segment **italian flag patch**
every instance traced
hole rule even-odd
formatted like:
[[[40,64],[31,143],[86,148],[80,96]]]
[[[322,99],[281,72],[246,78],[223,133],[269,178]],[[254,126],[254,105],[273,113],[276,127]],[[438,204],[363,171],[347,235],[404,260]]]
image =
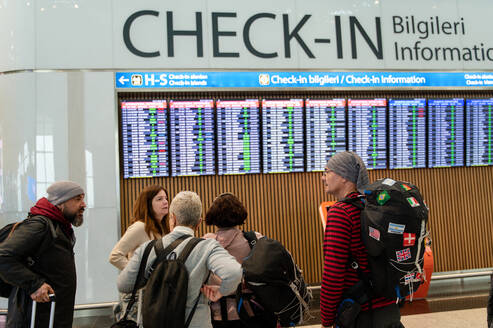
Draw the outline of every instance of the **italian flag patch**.
[[[420,204],[414,197],[411,197],[407,198],[407,200],[411,207],[416,207],[420,206]]]

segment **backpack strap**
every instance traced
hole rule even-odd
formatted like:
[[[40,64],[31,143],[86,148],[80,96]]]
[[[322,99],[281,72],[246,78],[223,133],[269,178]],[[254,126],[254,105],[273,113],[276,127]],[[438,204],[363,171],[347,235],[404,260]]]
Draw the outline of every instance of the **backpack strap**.
[[[252,230],[247,232],[243,231],[244,238],[246,239],[251,249],[254,247],[258,239],[257,238],[255,231]]]
[[[54,241],[57,237],[56,227],[54,225],[52,220],[46,217],[39,215],[35,215],[37,216],[32,216],[25,219],[28,220],[34,220],[44,222],[48,227],[48,231],[45,232],[45,234],[49,233],[50,234],[52,239],[50,243],[45,245],[44,241],[40,246],[44,246],[45,247],[40,247],[37,252],[32,256],[36,258],[37,258],[53,246],[54,242]],[[16,227],[15,225],[11,233],[13,233],[13,231]],[[24,222],[23,220],[19,223]]]
[[[189,235],[182,235],[175,240],[169,245],[168,245],[165,249],[162,240],[162,238],[157,239],[156,243],[155,244],[156,260],[154,262],[151,267],[151,272],[156,268],[159,263],[166,259],[169,254],[182,242],[186,239],[190,237]]]
[[[191,252],[198,243],[204,240],[203,238],[192,238],[185,246],[180,255],[177,259],[183,263],[186,261]]]
[[[365,196],[361,195],[355,198],[347,197],[344,198],[338,201],[342,202],[352,205],[361,210],[362,210],[364,209],[364,205],[366,201]]]
[[[46,223],[46,224],[54,240],[57,236],[56,229],[54,225],[52,220],[44,216],[40,215],[37,215],[33,216],[29,216],[24,220],[16,223],[13,227],[9,235],[10,236],[14,231],[17,227],[20,224],[26,220],[31,220],[40,221]]]
[[[201,296],[201,292],[199,289],[199,293],[196,299],[193,307],[185,323],[184,328],[188,328],[190,324],[197,307],[199,300]],[[207,276],[202,285],[204,285],[209,279],[211,272],[212,271],[209,271]]]
[[[136,294],[141,281],[144,277],[145,270],[147,263],[148,257],[150,253],[156,242],[156,240],[152,240],[146,247],[144,251],[143,256],[141,260],[138,273],[135,281],[130,300],[128,304],[124,315],[120,321],[125,320],[126,320],[129,313],[136,300]]]
[[[361,281],[362,279],[365,284],[369,285],[369,280],[368,275],[364,273],[362,269],[361,269],[357,260],[350,255],[348,261],[348,266],[352,268],[357,271],[358,276]],[[353,198],[349,197],[345,197],[339,201],[342,202],[355,206],[358,210],[363,210],[366,202],[365,196],[361,195],[358,197]],[[361,226],[363,226],[363,220],[361,217]]]
[[[27,220],[34,220],[44,222],[48,227],[52,237],[53,237],[54,240],[57,236],[56,229],[53,224],[52,220],[44,216],[40,215],[37,215],[33,216],[29,216],[25,219],[21,221],[11,224],[11,228],[6,238],[10,238],[13,233],[18,226]]]
[[[175,240],[168,246],[164,250],[164,246],[161,238],[157,239],[155,245],[155,249],[157,258],[154,262],[151,267],[151,272],[156,268],[158,264],[168,257],[169,254],[179,245],[185,240],[189,238],[191,239],[184,248],[178,258],[182,263],[184,263],[193,249],[200,241],[205,240],[202,238],[195,238],[188,235],[182,235]]]
[[[221,316],[222,321],[224,322],[228,321],[227,304],[227,298],[225,297],[221,297],[219,300]]]
[[[193,237],[185,246],[177,260],[183,262],[181,263],[185,263],[186,259],[187,259],[191,252],[198,243],[204,240],[203,238],[197,238]],[[199,300],[201,296],[201,293],[199,289],[199,293],[194,303],[194,305],[185,323],[185,324],[184,328],[188,328],[198,305]],[[208,281],[211,273],[210,270],[204,282],[205,283]]]
[[[45,219],[44,217],[38,216],[36,216],[32,218],[40,217],[38,218],[42,218],[46,221],[51,233],[52,237],[55,239],[57,236],[56,230],[51,219]]]
[[[373,291],[371,281],[369,275],[363,271],[356,259],[350,256],[348,260],[348,266],[352,268],[357,272],[359,280],[356,284],[349,288],[344,294],[343,298],[348,298],[353,300],[360,304],[369,303],[369,310],[371,317],[371,322],[370,326],[373,327],[373,306],[372,301]],[[341,200],[340,201],[354,206],[361,211],[365,208],[366,199],[364,195],[359,196],[354,198],[346,197]],[[360,217],[361,225],[363,225],[362,219],[364,218]]]

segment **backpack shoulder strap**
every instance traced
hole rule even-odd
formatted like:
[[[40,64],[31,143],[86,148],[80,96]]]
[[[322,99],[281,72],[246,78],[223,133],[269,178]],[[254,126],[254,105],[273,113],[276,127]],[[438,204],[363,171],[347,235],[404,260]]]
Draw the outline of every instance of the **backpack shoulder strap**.
[[[46,217],[40,215],[36,215],[36,216],[29,217],[23,221],[19,222],[21,223],[25,221],[26,220],[34,220],[43,222],[47,225],[48,229],[49,230],[45,232],[45,237],[49,233],[51,236],[51,241],[48,243],[43,242],[38,250],[34,255],[36,257],[41,255],[54,245],[54,243],[57,236],[56,228],[52,220]]]
[[[194,305],[185,323],[185,324],[184,328],[188,328],[190,324],[195,312],[199,301],[201,296],[202,295],[200,291],[194,303]],[[195,243],[192,239],[189,243],[189,244],[193,242],[194,242],[194,246],[193,244],[192,248],[199,242],[205,239],[199,238],[193,238],[196,239],[200,239]],[[209,271],[207,276],[204,282],[202,283],[204,284],[208,281],[211,273],[211,271]]]
[[[151,240],[147,246],[146,247],[143,254],[139,268],[139,269],[136,281],[140,280],[138,279],[144,277],[145,269],[147,265],[147,261],[150,253],[153,247],[155,247],[157,240]]]
[[[128,304],[124,315],[122,321],[126,319],[130,311],[136,300],[136,296],[137,290],[145,285],[141,283],[145,281],[144,276],[145,270],[147,263],[148,257],[153,247],[155,246],[156,240],[151,240],[149,244],[146,247],[143,254],[140,264],[138,273],[135,281],[130,300]]]
[[[188,235],[182,235],[175,240],[169,245],[165,248],[164,247],[162,240],[162,238],[157,239],[155,245],[156,259],[152,265],[151,267],[151,271],[152,271],[156,268],[158,264],[164,260],[179,244],[189,237]]]
[[[347,197],[344,198],[339,201],[344,203],[352,205],[361,210],[363,210],[365,205],[364,205],[366,201],[365,197],[361,195],[361,196],[355,198]]]
[[[198,243],[204,240],[203,238],[192,238],[185,246],[180,255],[178,258],[182,263],[186,263],[185,262],[190,254],[191,252]]]
[[[257,237],[255,233],[255,231],[251,230],[252,231],[244,232],[243,233],[244,237],[248,242],[249,245],[251,249],[254,247],[257,241]]]
[[[371,300],[370,295],[372,295],[371,283],[369,275],[362,270],[357,261],[350,253],[348,260],[348,266],[356,270],[359,280],[362,281],[364,289],[364,294],[357,297],[350,295],[353,299],[359,299],[361,305],[369,300],[371,306]],[[341,200],[340,201],[354,206],[360,210],[364,210],[366,200],[365,196],[361,195],[358,197],[352,198],[346,197]],[[360,219],[363,227],[363,215]],[[347,292],[349,296],[352,292]],[[352,290],[352,288],[349,289]]]
[[[39,215],[35,215],[26,219],[31,220],[35,220],[44,222],[47,225],[50,232],[54,240],[57,237],[56,228],[54,225],[52,220],[43,216]],[[22,220],[21,222],[23,222]]]

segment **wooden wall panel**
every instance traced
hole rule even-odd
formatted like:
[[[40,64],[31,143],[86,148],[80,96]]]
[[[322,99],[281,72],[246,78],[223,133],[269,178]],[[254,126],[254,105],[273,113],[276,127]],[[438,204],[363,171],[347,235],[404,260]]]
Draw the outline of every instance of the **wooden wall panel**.
[[[171,198],[182,190],[191,190],[196,192],[202,197],[204,213],[216,196],[224,192],[232,192],[238,196],[249,212],[245,230],[254,229],[270,237],[281,241],[292,253],[305,275],[309,283],[316,284],[321,281],[322,259],[322,228],[318,213],[318,205],[323,201],[332,199],[323,193],[321,182],[321,173],[304,173],[189,177],[167,178],[120,179],[121,219],[123,232],[131,220],[131,209],[139,191],[149,184],[162,184],[168,191]],[[430,208],[430,219],[429,223],[435,260],[435,268],[436,272],[489,267],[493,267],[493,207],[491,199],[493,195],[493,166],[488,167],[472,167],[396,170],[378,170],[370,171],[370,180],[386,177],[412,182],[419,187]],[[454,93],[427,92],[413,95],[405,94],[409,97],[454,96],[466,96]],[[213,229],[202,224],[198,232],[200,236]],[[130,94],[126,98],[146,99],[150,95]],[[392,95],[373,92],[362,96],[390,97]],[[339,93],[327,95],[332,97],[352,95]]]
[[[218,194],[225,192],[231,192],[238,196],[245,205],[249,214],[244,230],[254,229],[270,237],[281,241],[291,251],[310,283],[318,283],[321,279],[322,255],[321,249],[323,232],[318,214],[318,204],[326,200],[334,200],[324,194],[320,179],[321,173],[296,173],[289,174],[163,178],[121,180],[122,232],[127,228],[130,219],[132,205],[142,187],[152,183],[161,184],[167,189],[172,197],[182,190],[191,190],[196,192],[202,197],[204,213]],[[493,167],[481,167],[467,168],[456,168],[425,169],[413,170],[378,170],[370,171],[370,180],[386,177],[412,182],[419,186],[430,208],[430,219],[429,223],[435,260],[435,272],[489,267],[493,267],[493,207],[490,200],[493,194]],[[197,235],[202,235],[212,229],[202,224]]]

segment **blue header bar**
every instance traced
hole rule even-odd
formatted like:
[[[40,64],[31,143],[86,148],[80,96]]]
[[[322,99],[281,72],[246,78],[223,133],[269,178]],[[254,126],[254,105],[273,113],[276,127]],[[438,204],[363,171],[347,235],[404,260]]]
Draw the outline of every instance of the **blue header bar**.
[[[477,72],[460,73],[432,72],[283,72],[208,72],[116,72],[116,88],[130,89],[141,88],[147,89],[154,88],[170,88],[175,89],[180,88],[184,89],[195,88],[317,88],[321,87],[348,88],[378,87],[383,88],[408,87],[488,87],[493,88],[493,73]]]

